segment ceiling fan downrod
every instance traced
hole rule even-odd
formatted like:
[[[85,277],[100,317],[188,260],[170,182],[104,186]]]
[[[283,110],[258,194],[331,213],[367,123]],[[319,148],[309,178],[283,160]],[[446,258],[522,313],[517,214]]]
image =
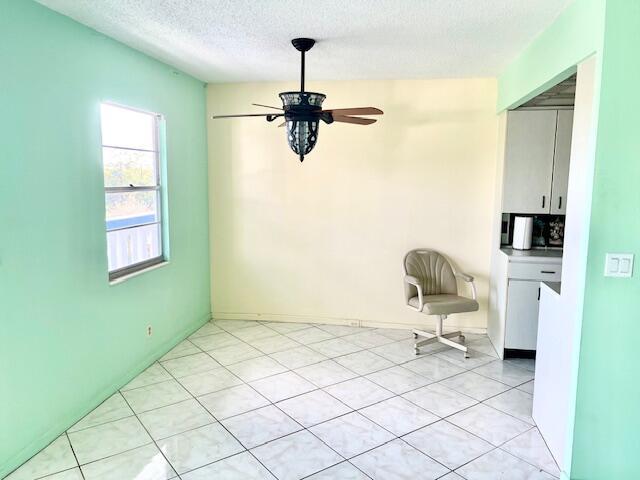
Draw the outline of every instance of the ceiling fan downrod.
[[[301,52],[301,93],[305,93],[305,53],[313,47],[315,43],[315,39],[305,38],[297,38],[292,40],[292,44],[297,50]]]

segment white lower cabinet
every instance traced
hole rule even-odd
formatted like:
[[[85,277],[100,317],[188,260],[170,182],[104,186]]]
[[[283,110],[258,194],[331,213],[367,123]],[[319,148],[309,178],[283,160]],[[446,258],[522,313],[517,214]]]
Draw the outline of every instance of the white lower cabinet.
[[[509,279],[508,286],[505,337],[504,348],[508,349],[531,350],[536,350],[538,323],[539,302],[540,296],[540,280],[519,280]]]
[[[504,358],[505,350],[522,350],[535,351],[537,347],[538,318],[541,282],[560,282],[562,273],[562,251],[515,251],[506,247],[499,251],[492,266],[491,285],[487,333],[500,358]]]

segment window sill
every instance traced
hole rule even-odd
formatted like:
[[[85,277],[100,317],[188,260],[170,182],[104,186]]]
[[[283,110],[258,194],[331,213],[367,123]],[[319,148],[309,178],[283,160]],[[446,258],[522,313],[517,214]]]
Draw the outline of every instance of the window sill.
[[[170,261],[166,260],[159,263],[152,265],[148,267],[117,278],[108,282],[110,286],[116,285],[124,282],[132,278],[140,275],[163,267],[169,265]]]

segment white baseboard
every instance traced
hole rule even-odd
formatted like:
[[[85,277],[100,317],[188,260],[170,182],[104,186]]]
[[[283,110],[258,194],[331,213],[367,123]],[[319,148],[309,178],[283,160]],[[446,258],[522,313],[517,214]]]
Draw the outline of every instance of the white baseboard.
[[[408,329],[418,328],[425,329],[425,324],[428,326],[435,326],[435,322],[426,321],[425,323],[410,323],[382,322],[373,320],[306,315],[275,314],[269,313],[251,313],[217,312],[214,311],[212,315],[214,320],[242,320],[265,321],[303,323],[311,323],[354,326],[359,327],[385,328]],[[460,330],[467,333],[486,334],[486,328],[464,326],[447,324],[447,330]]]

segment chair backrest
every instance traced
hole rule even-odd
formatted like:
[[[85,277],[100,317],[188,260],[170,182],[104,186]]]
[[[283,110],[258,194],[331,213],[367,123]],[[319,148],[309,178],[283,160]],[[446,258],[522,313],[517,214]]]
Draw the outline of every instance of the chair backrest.
[[[454,272],[447,259],[437,251],[425,249],[417,249],[409,251],[405,256],[404,261],[404,267],[405,275],[411,275],[419,279],[422,286],[423,295],[430,295],[449,294],[458,295],[457,284]],[[416,292],[410,296],[418,295]]]

